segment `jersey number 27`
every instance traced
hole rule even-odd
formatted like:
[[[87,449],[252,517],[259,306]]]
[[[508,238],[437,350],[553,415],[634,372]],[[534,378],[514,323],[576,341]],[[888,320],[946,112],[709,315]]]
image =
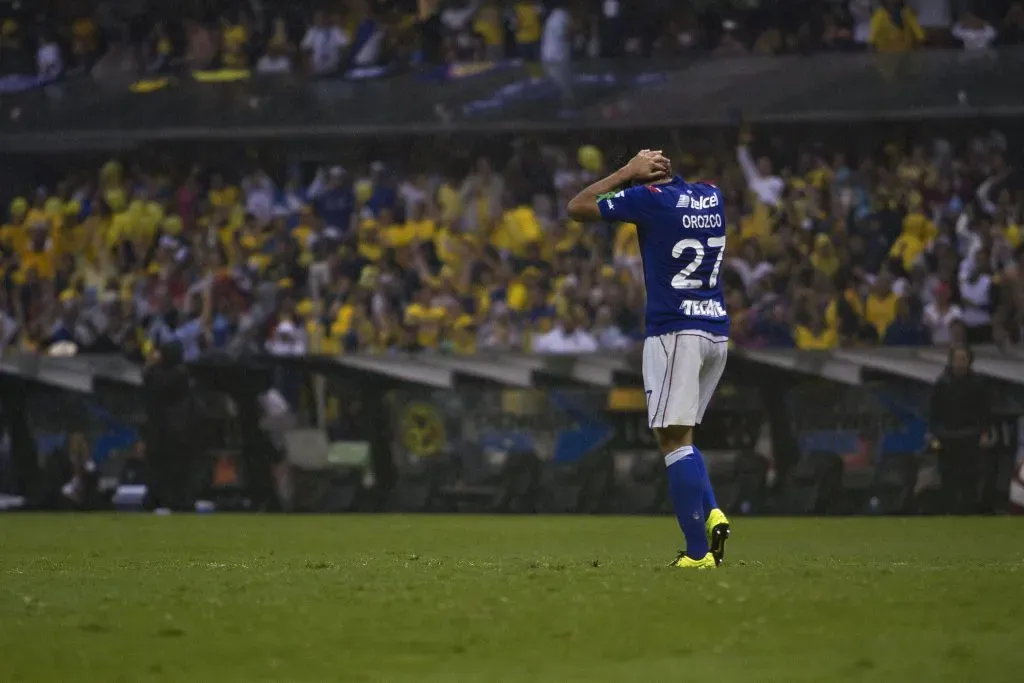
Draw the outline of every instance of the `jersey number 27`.
[[[677,274],[673,278],[671,282],[672,287],[676,289],[697,289],[704,288],[705,284],[701,279],[689,277],[702,265],[707,251],[704,244],[696,239],[690,238],[681,240],[674,245],[672,252],[673,258],[681,258],[686,251],[690,250],[694,252],[693,259]],[[718,249],[713,270],[706,286],[712,288],[717,286],[719,272],[725,251],[726,236],[719,236],[706,239],[707,248]]]

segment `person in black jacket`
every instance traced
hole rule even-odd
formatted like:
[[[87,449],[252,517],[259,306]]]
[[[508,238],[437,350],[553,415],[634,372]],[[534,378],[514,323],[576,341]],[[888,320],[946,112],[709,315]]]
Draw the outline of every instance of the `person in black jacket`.
[[[149,431],[147,438],[150,455],[150,507],[169,510],[186,510],[190,508],[190,488],[193,445],[190,436],[194,429],[193,380],[183,361],[183,351],[180,343],[172,342],[155,351],[148,360],[144,375],[144,393]]]
[[[964,514],[976,511],[978,503],[978,488],[981,469],[980,448],[987,448],[989,444],[991,419],[988,389],[984,380],[972,371],[973,354],[968,348],[956,347],[950,350],[948,366],[933,389],[930,404],[930,422],[931,446],[938,453],[941,484],[947,513]]]

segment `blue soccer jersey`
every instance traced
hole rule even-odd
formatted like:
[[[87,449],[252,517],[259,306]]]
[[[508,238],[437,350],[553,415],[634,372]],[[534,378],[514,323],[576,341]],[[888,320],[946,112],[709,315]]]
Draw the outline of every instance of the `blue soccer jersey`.
[[[676,176],[671,182],[657,185],[636,186],[599,198],[600,213],[605,220],[635,223],[637,229],[646,285],[646,336],[651,337],[684,330],[695,330],[727,338],[730,324],[724,301],[720,275],[726,240],[723,196],[718,188],[708,183],[688,183]]]

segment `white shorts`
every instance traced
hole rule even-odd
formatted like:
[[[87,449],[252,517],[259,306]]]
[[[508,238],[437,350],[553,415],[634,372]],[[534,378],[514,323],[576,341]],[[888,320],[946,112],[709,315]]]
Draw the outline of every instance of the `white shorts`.
[[[642,370],[648,406],[648,422],[650,428],[662,428],[672,426],[694,426],[700,423],[725,368],[728,351],[728,339],[694,330],[684,330],[646,339],[644,343]]]

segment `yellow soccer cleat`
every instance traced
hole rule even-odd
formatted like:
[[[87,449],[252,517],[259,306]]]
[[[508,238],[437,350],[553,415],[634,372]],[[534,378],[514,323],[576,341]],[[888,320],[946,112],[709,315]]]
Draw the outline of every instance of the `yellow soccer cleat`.
[[[720,509],[715,508],[709,514],[705,525],[710,551],[717,565],[720,565],[724,559],[725,549],[725,544],[731,533],[728,519]]]
[[[679,568],[710,569],[716,568],[717,564],[713,555],[709,552],[701,560],[695,560],[686,556],[685,552],[680,552],[676,560],[669,565],[670,567]]]

